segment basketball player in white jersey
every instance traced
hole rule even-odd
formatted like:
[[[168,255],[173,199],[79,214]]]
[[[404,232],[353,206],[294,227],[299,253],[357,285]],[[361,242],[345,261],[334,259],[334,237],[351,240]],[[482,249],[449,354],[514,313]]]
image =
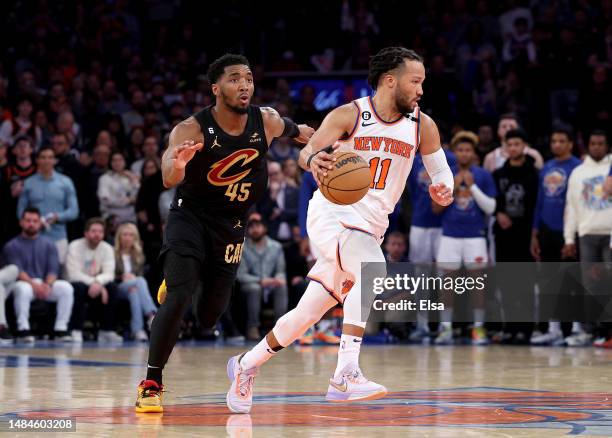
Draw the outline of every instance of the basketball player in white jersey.
[[[364,198],[352,205],[337,205],[330,202],[317,190],[309,204],[307,226],[312,249],[317,261],[309,273],[310,283],[296,308],[281,317],[263,340],[247,353],[230,358],[227,368],[231,386],[226,399],[231,412],[246,413],[251,410],[253,381],[261,365],[291,343],[338,303],[344,305],[344,320],[336,370],[329,384],[326,400],[336,402],[345,402],[378,399],[387,393],[386,388],[365,378],[359,367],[358,357],[368,315],[362,315],[362,295],[371,302],[374,297],[373,291],[361,288],[361,262],[379,262],[381,276],[386,275],[383,255],[380,245],[388,225],[388,214],[392,212],[402,193],[418,148],[432,181],[430,193],[433,200],[441,205],[449,205],[452,201],[453,176],[440,145],[438,129],[432,119],[419,111],[418,102],[423,93],[422,84],[426,76],[422,58],[412,51],[401,47],[391,47],[382,50],[371,59],[368,81],[375,92],[375,96],[362,98],[337,108],[331,112],[300,154],[300,166],[312,172],[318,184],[334,162],[330,148],[357,153],[370,163],[372,178],[370,189]]]

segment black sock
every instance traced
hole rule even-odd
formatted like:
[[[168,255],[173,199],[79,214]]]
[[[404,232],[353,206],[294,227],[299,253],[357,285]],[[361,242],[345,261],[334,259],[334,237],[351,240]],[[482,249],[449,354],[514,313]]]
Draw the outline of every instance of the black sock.
[[[153,380],[161,386],[162,384],[162,374],[163,368],[153,367],[147,367],[147,373],[146,380]]]

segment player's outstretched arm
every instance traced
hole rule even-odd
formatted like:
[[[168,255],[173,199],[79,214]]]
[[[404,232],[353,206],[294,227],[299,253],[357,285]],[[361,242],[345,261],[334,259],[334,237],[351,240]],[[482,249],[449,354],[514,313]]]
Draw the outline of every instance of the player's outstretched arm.
[[[353,130],[358,113],[357,107],[352,103],[338,107],[330,112],[323,121],[319,129],[315,132],[306,146],[301,150],[298,163],[304,170],[310,170],[318,185],[320,181],[319,177],[325,174],[327,169],[331,169],[331,164],[333,160],[332,154],[322,150],[333,144],[345,133],[349,133]]]
[[[262,115],[266,132],[266,136],[269,140],[270,143],[273,138],[282,137],[287,137],[292,138],[296,141],[303,144],[307,143],[314,133],[314,129],[305,124],[298,125],[289,118],[287,117],[281,117],[275,109],[268,107],[261,107]]]
[[[447,162],[445,154],[440,144],[441,143],[438,129],[433,119],[421,112],[421,136],[420,149],[424,165],[433,183],[429,187],[429,192],[432,199],[438,204],[442,206],[449,206],[453,201],[453,197],[454,179],[453,174]]]
[[[162,176],[164,185],[167,189],[173,187],[182,182],[185,176],[185,167],[195,154],[203,148],[204,140],[199,123],[192,116],[177,125],[172,131],[169,138],[169,144],[162,157]]]

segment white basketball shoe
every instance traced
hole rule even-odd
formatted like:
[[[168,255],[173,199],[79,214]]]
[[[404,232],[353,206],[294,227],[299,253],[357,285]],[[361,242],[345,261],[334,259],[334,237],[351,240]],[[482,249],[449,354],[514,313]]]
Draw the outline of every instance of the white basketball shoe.
[[[339,377],[330,379],[330,383],[327,391],[326,400],[330,402],[352,402],[378,399],[383,397],[387,394],[387,390],[384,386],[368,380],[363,374],[359,368],[351,368],[348,365],[342,372]]]
[[[254,367],[247,370],[243,370],[240,364],[240,360],[245,353],[230,358],[227,365],[227,371],[228,377],[231,382],[230,388],[226,396],[226,402],[229,410],[235,413],[249,413],[252,406],[252,392],[254,379],[258,372],[259,367]]]

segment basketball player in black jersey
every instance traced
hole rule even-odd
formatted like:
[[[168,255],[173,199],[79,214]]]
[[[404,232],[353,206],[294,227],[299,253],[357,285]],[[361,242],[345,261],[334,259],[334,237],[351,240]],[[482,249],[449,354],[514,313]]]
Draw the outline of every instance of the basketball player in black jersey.
[[[247,211],[264,193],[267,183],[267,167],[265,157],[270,143],[275,137],[287,136],[305,144],[315,131],[306,125],[297,125],[289,119],[282,117],[272,108],[260,108],[249,104],[254,91],[253,76],[246,57],[227,54],[212,62],[207,73],[217,102],[178,124],[170,134],[169,145],[162,157],[163,182],[166,187],[178,186],[167,221],[162,249],[164,280],[158,296],[161,304],[152,326],[146,379],[139,384],[136,412],[162,412],[162,371],[176,342],[182,317],[191,302],[202,327],[212,327],[228,306],[244,241]]]

